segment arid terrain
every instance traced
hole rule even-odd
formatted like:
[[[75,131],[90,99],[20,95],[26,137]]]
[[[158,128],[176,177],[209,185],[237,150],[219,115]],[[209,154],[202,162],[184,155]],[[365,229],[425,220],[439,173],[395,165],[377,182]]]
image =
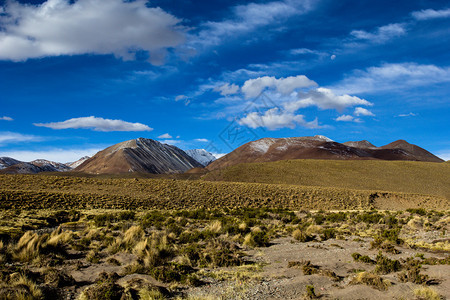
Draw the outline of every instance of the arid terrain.
[[[0,299],[315,299],[444,299],[450,297],[450,239],[448,233],[450,229],[449,203],[446,193],[448,186],[439,182],[418,194],[414,184],[390,185],[382,192],[376,184],[365,190],[353,182],[354,189],[339,187],[302,185],[288,174],[279,180],[291,180],[290,184],[222,181],[207,176],[230,176],[239,165],[219,173],[209,173],[204,180],[195,175],[123,178],[115,176],[70,174],[72,176],[30,175],[1,175],[0,204]],[[430,163],[418,166],[413,162],[402,162],[403,169],[423,170],[447,165]],[[354,172],[379,172],[366,166]],[[351,182],[343,176],[343,182]]]
[[[415,209],[400,212],[378,211],[292,211],[281,209],[237,209],[218,210],[195,209],[162,211],[84,210],[57,211],[51,210],[3,210],[1,218],[2,241],[0,252],[1,276],[0,299],[288,299],[439,299],[450,296],[449,267],[450,261],[448,231],[450,226],[448,213]]]

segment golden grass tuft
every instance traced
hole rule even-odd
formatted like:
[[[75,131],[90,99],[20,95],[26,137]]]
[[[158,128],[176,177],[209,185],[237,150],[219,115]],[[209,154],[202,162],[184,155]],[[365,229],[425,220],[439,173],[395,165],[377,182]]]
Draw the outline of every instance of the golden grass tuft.
[[[7,285],[5,284],[0,285],[0,297],[3,299],[28,300],[43,299],[43,294],[36,283],[31,280],[22,274],[16,274]]]
[[[219,220],[214,220],[208,225],[207,229],[215,233],[220,233],[222,230],[222,222]]]
[[[414,294],[417,298],[419,300],[438,300],[442,299],[440,295],[433,289],[429,287],[422,287],[414,290]]]
[[[364,284],[372,287],[379,290],[387,290],[390,285],[390,283],[388,280],[384,280],[378,275],[368,272],[359,272],[350,282],[350,284]]]
[[[140,300],[160,300],[165,299],[165,297],[160,291],[156,290],[150,290],[146,288],[142,289],[141,289],[138,294]]]

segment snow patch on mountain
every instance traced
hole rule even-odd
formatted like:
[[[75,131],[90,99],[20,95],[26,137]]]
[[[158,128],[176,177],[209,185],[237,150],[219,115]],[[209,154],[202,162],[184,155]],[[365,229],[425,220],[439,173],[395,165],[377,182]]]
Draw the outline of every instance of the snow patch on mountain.
[[[67,163],[65,164],[67,165],[73,169],[74,169],[90,158],[89,156],[85,156],[76,161]]]
[[[193,149],[189,150],[185,150],[185,153],[191,157],[204,166],[206,166],[213,161],[214,161],[217,159],[213,154],[209,152],[204,149]]]
[[[250,145],[250,146],[254,151],[262,153],[266,153],[269,149],[275,142],[275,139],[271,138],[264,138],[259,140],[251,142]]]

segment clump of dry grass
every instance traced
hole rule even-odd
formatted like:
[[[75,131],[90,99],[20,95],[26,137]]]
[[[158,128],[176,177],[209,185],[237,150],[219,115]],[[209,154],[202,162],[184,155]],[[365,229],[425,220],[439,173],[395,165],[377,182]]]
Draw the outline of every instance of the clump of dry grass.
[[[359,272],[350,282],[350,284],[364,284],[372,287],[379,290],[387,290],[390,285],[390,283],[388,280],[384,280],[378,275],[368,272]]]
[[[15,260],[24,261],[24,262],[33,260],[38,258],[41,253],[42,249],[45,248],[48,235],[46,234],[40,236],[36,233],[28,231],[20,238],[16,245],[13,253],[13,257]]]
[[[14,274],[17,276],[11,276],[13,277],[9,282],[4,284],[0,284],[0,299],[10,300],[34,300],[43,299],[43,295],[42,290],[38,288],[37,284],[22,274]]]
[[[116,253],[122,251],[129,251],[134,248],[136,244],[140,243],[145,235],[145,233],[141,226],[137,226],[135,225],[126,230],[122,237],[121,236],[117,237],[115,241],[109,246],[107,250],[111,253]]]
[[[429,287],[422,287],[414,290],[414,294],[417,298],[419,300],[438,300],[442,299],[440,295],[433,289]]]
[[[311,262],[302,260],[303,261],[289,261],[288,264],[288,268],[293,268],[300,269],[302,270],[304,275],[310,275],[317,274],[323,276],[330,277],[332,280],[337,281],[341,280],[341,277],[337,276],[333,271],[326,269],[322,269],[321,267],[311,264]]]

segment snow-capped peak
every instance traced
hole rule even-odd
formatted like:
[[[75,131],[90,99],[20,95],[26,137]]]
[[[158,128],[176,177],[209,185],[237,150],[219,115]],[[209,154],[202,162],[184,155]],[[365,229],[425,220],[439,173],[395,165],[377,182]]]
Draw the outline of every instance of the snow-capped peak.
[[[217,160],[216,159],[216,158],[213,154],[209,152],[204,149],[192,149],[190,150],[185,150],[185,153],[191,157],[204,166],[206,166],[213,161]]]
[[[324,141],[329,142],[334,142],[333,140],[325,136],[321,135],[315,135],[313,138],[316,140]]]

